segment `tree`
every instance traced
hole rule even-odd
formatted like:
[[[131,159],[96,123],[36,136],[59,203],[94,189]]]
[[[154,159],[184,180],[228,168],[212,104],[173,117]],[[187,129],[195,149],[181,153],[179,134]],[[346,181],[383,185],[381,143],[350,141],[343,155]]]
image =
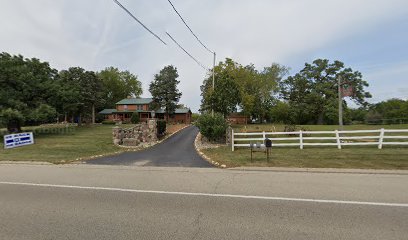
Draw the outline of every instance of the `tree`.
[[[371,94],[363,89],[369,85],[363,78],[361,73],[345,67],[343,63],[339,61],[335,61],[331,63],[326,59],[317,59],[311,64],[306,63],[304,68],[294,76],[289,77],[281,82],[281,96],[290,104],[292,111],[295,115],[295,119],[298,124],[311,123],[321,124],[326,123],[333,124],[337,123],[337,110],[336,103],[338,100],[338,78],[340,77],[342,84],[347,84],[353,87],[353,95],[349,97],[358,105],[363,106],[367,106],[366,98],[370,98]],[[343,100],[344,109],[347,108],[346,102]]]
[[[142,84],[137,78],[137,76],[133,74],[128,71],[121,71],[117,68],[112,67],[108,67],[101,71],[102,72],[97,73],[98,77],[102,79],[103,87],[103,97],[105,101],[103,108],[115,108],[115,103],[129,96],[132,97],[139,97],[143,93],[142,88]]]
[[[237,83],[237,74],[238,70],[241,66],[235,62],[227,58],[225,63],[221,62],[214,68],[215,76],[214,82],[216,87],[213,89],[212,79],[212,75],[210,75],[205,79],[201,87],[201,93],[202,99],[200,112],[209,112],[213,110],[216,112],[220,113],[225,117],[232,112],[236,111],[237,107],[240,102],[240,94],[239,87]]]
[[[177,72],[177,68],[171,65],[164,67],[157,75],[156,73],[154,79],[149,86],[149,90],[153,98],[154,104],[153,108],[164,108],[167,118],[171,114],[173,114],[176,108],[180,98],[182,94],[177,88],[177,84],[181,83],[177,79],[179,76]]]
[[[34,124],[45,121],[51,121],[56,118],[54,106],[50,104],[55,96],[58,88],[56,81],[57,71],[51,68],[47,62],[42,62],[35,58],[29,59],[19,55],[11,55],[7,53],[0,53],[0,110],[1,122],[6,125],[9,132],[20,132],[22,124]]]
[[[403,100],[394,98],[374,104],[369,107],[369,111],[366,117],[366,120],[372,123],[397,123],[408,122],[408,100]]]
[[[61,93],[60,91],[62,108],[65,114],[69,114],[73,117],[77,117],[78,124],[80,125],[84,117],[88,119],[91,118],[93,123],[95,122],[95,105],[103,100],[103,96],[102,81],[94,72],[85,70],[79,67],[72,67],[67,70],[60,71],[59,78],[61,89]]]
[[[256,70],[254,64],[244,66],[228,58],[224,62],[220,62],[214,69],[215,75],[215,89],[212,88],[212,76],[210,75],[205,79],[201,88],[202,95],[201,110],[203,112],[214,110],[226,116],[232,112],[237,111],[238,107],[242,109],[243,113],[254,118],[262,120],[270,117],[269,110],[275,100],[278,89],[278,84],[281,79],[287,72],[287,68],[277,64],[273,64],[269,67],[266,67],[261,71]]]

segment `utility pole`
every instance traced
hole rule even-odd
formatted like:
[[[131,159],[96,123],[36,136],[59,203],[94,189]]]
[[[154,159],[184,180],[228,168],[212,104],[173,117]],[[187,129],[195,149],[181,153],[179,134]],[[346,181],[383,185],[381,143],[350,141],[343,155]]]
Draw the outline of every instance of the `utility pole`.
[[[213,52],[213,62],[212,77],[212,88],[214,94],[215,88],[215,66],[216,58],[216,54],[217,53]],[[214,104],[212,107],[212,116],[214,116]]]
[[[342,88],[341,81],[342,81],[341,76],[339,76],[337,77],[338,83],[338,95],[339,103],[338,107],[339,113],[339,130],[342,131],[343,129],[343,100],[341,88]]]

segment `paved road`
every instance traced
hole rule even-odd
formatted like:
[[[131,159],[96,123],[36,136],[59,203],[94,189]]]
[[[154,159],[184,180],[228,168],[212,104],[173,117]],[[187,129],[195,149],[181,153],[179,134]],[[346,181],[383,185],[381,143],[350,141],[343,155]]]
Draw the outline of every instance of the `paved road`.
[[[198,131],[197,127],[190,126],[169,138],[160,144],[146,150],[137,152],[126,152],[118,155],[99,158],[86,162],[89,164],[118,165],[154,166],[181,167],[211,167],[213,166],[199,156],[196,151],[193,144]]]
[[[64,166],[0,165],[0,239],[196,239],[405,239],[408,234],[408,209],[407,174],[358,174],[246,171],[236,171],[206,168],[178,168],[102,166],[86,165]]]

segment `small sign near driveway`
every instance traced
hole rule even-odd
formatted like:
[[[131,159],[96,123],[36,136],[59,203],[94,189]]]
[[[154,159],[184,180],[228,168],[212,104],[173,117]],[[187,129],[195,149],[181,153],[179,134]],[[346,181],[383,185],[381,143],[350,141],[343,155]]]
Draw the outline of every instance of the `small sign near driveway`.
[[[34,140],[33,133],[31,132],[24,132],[26,133],[21,133],[5,135],[4,138],[4,148],[6,149],[18,147],[27,145],[34,144]]]

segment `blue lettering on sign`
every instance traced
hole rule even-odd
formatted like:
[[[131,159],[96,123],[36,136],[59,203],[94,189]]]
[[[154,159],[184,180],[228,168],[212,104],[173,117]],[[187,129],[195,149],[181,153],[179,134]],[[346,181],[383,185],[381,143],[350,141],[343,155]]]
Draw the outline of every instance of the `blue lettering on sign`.
[[[13,148],[15,147],[27,145],[34,144],[34,140],[33,135],[30,131],[30,133],[24,133],[5,135],[4,138],[4,148]]]

